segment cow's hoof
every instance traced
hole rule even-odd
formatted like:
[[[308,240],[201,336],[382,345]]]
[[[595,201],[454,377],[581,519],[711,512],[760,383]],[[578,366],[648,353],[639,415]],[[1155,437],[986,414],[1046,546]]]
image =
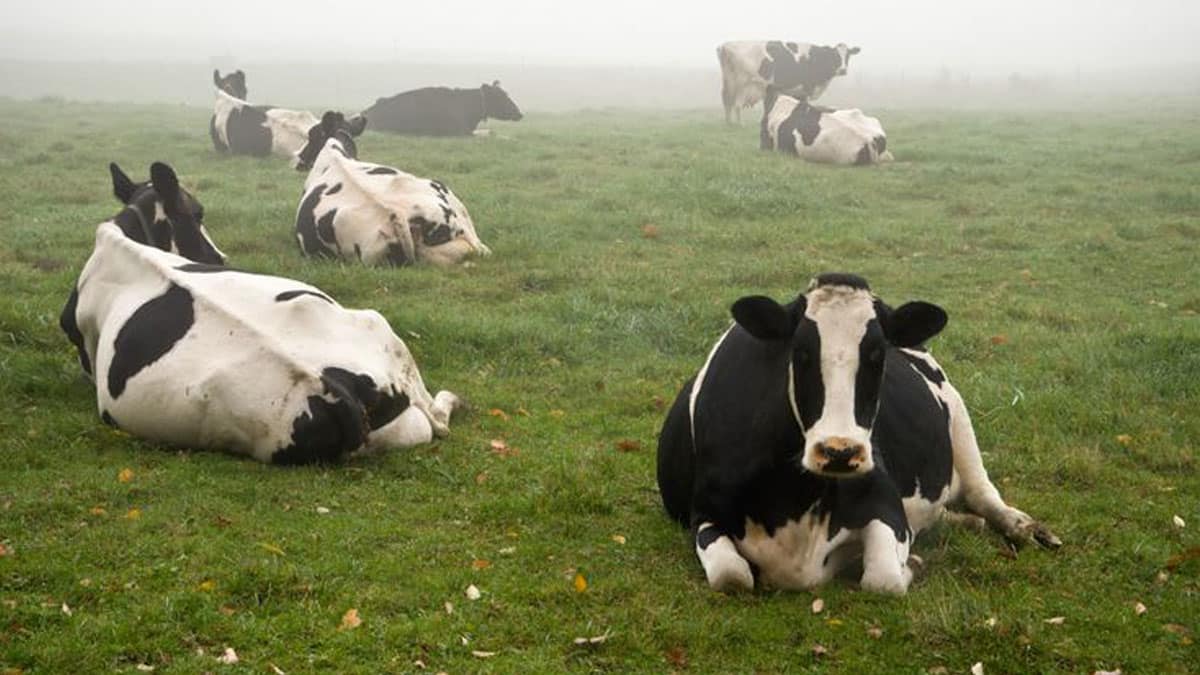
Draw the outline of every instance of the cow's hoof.
[[[901,569],[900,574],[876,574],[864,573],[860,583],[862,590],[874,593],[893,595],[904,595],[912,578],[912,571],[906,566]]]
[[[1047,549],[1056,549],[1062,546],[1062,541],[1044,525],[1022,512],[1016,510],[1016,516],[1009,527],[1004,528],[1003,534],[1012,545],[1021,545],[1031,541]]]
[[[1030,528],[1030,533],[1033,540],[1038,544],[1044,548],[1051,549],[1056,549],[1062,546],[1062,541],[1051,531],[1045,526],[1038,522],[1032,521]]]

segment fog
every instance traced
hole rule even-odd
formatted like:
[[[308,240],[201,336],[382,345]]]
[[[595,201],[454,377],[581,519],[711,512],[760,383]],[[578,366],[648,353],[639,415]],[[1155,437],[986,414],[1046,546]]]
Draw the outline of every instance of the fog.
[[[70,0],[48,0],[6,10],[0,30],[0,96],[204,103],[210,101],[212,67],[247,69],[252,100],[294,105],[361,105],[404,89],[427,85],[474,86],[499,77],[521,105],[532,110],[608,106],[693,108],[716,105],[719,82],[714,46],[729,39],[779,39],[862,46],[846,77],[830,88],[831,103],[845,98],[887,105],[982,102],[1011,98],[1055,100],[1084,94],[1143,93],[1197,95],[1200,87],[1200,3],[1195,0],[1146,0],[1139,2],[1066,2],[1018,0],[949,3],[931,0],[818,3],[765,1],[760,3],[613,0],[583,3],[547,0],[501,3],[467,2],[461,0],[334,3],[292,0],[283,11],[278,3],[219,0],[195,3]]]

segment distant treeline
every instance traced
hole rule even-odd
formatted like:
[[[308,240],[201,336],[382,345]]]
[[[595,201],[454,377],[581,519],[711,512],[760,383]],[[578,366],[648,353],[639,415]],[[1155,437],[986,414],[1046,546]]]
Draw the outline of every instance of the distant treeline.
[[[498,78],[524,111],[553,111],[609,107],[684,109],[720,107],[720,79],[715,56],[711,69],[696,68],[458,64],[444,65],[393,62],[328,64],[238,63],[225,58],[195,63],[109,62],[43,62],[0,60],[0,96],[27,99],[53,97],[73,100],[173,103],[208,107],[212,100],[211,69],[245,69],[252,102],[307,108],[335,107],[350,111],[366,108],[379,97],[431,84],[471,88]],[[1200,96],[1200,65],[1099,71],[991,70],[985,75],[947,66],[916,68],[882,67],[869,58],[854,60],[848,76],[836,79],[820,102],[830,105],[850,105],[867,109],[886,107],[932,107],[943,108],[1015,105],[1067,106],[1081,98],[1165,95]]]

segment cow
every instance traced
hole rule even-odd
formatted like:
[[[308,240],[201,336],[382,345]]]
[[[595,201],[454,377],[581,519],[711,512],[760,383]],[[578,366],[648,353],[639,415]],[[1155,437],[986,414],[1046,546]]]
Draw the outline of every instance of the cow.
[[[145,440],[181,447],[222,450],[277,464],[327,463],[374,450],[414,445],[448,433],[450,417],[460,398],[446,390],[430,395],[407,348],[378,312],[346,309],[318,288],[290,279],[238,271],[224,265],[224,258],[201,228],[194,199],[180,187],[174,170],[158,161],[150,167],[151,181],[138,185],[114,175],[114,189],[128,206],[97,228],[94,247],[60,316],[60,326],[77,349],[81,368],[94,381],[99,417],[106,423]]]
[[[372,129],[402,134],[443,136],[472,135],[481,121],[491,118],[508,121],[520,121],[524,115],[496,80],[490,85],[485,83],[476,89],[455,89],[444,87],[429,87],[403,92],[387,98],[381,98],[362,113],[371,120]]]
[[[1062,543],[1048,528],[1003,501],[985,470],[965,402],[923,343],[940,332],[948,319],[943,308],[919,300],[892,308],[876,297],[862,277],[840,273],[819,275],[802,294],[784,306],[762,295],[742,297],[732,305],[733,325],[720,336],[697,375],[684,385],[663,423],[658,446],[657,479],[666,513],[689,529],[709,586],[720,591],[749,590],[757,584],[780,589],[809,589],[826,582],[862,556],[861,588],[874,592],[904,594],[910,584],[909,549],[915,535],[942,517],[980,525],[985,521],[1014,543],[1032,540],[1051,549]],[[950,504],[961,504],[968,513],[945,512]]]
[[[440,181],[420,178],[391,167],[357,160],[354,125],[337,112],[329,111],[323,116],[321,124],[311,129],[308,144],[298,153],[302,163],[311,163],[296,216],[296,237],[304,255],[356,261],[369,265],[407,266],[420,260],[447,266],[461,261],[470,254],[489,255],[491,250],[478,238],[470,216],[461,201]]]
[[[760,133],[760,147],[764,150],[774,150],[814,162],[847,165],[870,165],[893,160],[893,156],[887,149],[886,135],[878,119],[865,115],[858,109],[837,110],[812,104],[805,100],[778,93],[772,88],[767,88]]]
[[[320,122],[310,111],[290,110],[267,105],[253,105],[246,101],[247,92],[244,72],[239,70],[222,77],[218,70],[213,70],[213,79],[216,90],[214,113],[210,121],[210,134],[215,150],[222,155],[228,153],[264,157],[274,154],[295,161],[296,154],[305,144],[309,130]]]
[[[737,124],[741,121],[741,109],[755,105],[762,99],[768,86],[773,86],[781,91],[810,100],[818,99],[834,77],[846,74],[851,56],[860,53],[860,47],[848,47],[844,42],[834,46],[819,46],[806,43],[775,41],[734,41],[721,44],[716,50],[722,73],[722,97],[727,125],[733,123],[733,115],[737,115]]]

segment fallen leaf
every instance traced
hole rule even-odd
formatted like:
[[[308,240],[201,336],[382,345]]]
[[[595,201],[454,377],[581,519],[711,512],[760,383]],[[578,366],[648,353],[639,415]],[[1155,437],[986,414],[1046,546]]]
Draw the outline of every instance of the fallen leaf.
[[[1100,670],[1094,671],[1093,675],[1124,675],[1120,669],[1110,671],[1104,670]]]
[[[558,409],[551,409],[548,414],[552,417],[557,418],[561,418],[565,416],[565,411]]]
[[[135,520],[141,518],[141,513],[140,509],[136,508],[132,508],[127,511],[124,518],[131,520]]]
[[[452,615],[454,611],[454,607],[452,603],[447,600],[444,604],[444,609],[447,615]]]
[[[483,570],[489,568],[491,565],[490,561],[483,559],[477,559],[472,562],[472,568],[476,570]]]
[[[239,662],[239,658],[234,649],[230,647],[226,647],[223,654],[220,656],[216,657],[216,660],[221,663],[229,665],[235,664]]]
[[[0,557],[4,557],[10,554],[10,551],[4,544],[0,543]]]
[[[812,601],[811,606],[811,610],[813,614],[818,614],[822,612],[825,605],[824,600],[820,598],[817,598]]]
[[[516,547],[510,546],[506,547],[498,548],[498,553],[502,555],[513,555],[516,551]]]
[[[581,593],[586,591],[588,587],[588,583],[585,577],[581,574],[577,573],[574,578],[573,586],[576,592]]]
[[[1061,616],[1058,616],[1050,618],[1044,620],[1044,623],[1052,625],[1063,625],[1065,621],[1065,617]]]
[[[984,625],[989,628],[993,628],[997,625],[998,621],[995,617],[990,617],[984,621]]]
[[[515,411],[516,414],[526,417],[530,416],[530,412],[523,407],[518,407]]]
[[[215,580],[208,579],[200,583],[197,588],[203,592],[210,592],[214,590],[216,586]]]
[[[509,421],[509,416],[506,412],[498,408],[494,408],[487,411],[490,416],[499,418],[505,421]]]
[[[626,544],[626,536],[619,534],[615,534],[610,537],[616,543],[622,545]]]
[[[1200,546],[1190,548],[1179,554],[1170,557],[1166,564],[1167,570],[1173,572],[1184,563],[1193,559],[1200,558]]]
[[[1164,571],[1160,571],[1156,576],[1155,583],[1161,584],[1165,584],[1169,580],[1169,576],[1168,572]]]
[[[944,666],[933,666],[925,671],[930,675],[947,675],[950,671]]]
[[[815,657],[822,657],[828,655],[829,649],[818,643],[813,645],[811,649],[812,653]]]
[[[835,618],[827,618],[825,621],[828,626],[835,627],[842,625],[843,621],[839,619]]]
[[[135,666],[137,671],[144,672],[153,672],[156,667],[148,664],[140,663]]]
[[[1133,437],[1128,434],[1119,434],[1115,436],[1115,441],[1124,446],[1128,446],[1132,443]]]
[[[286,555],[283,549],[273,544],[265,542],[259,542],[259,546],[266,551],[272,554],[280,556]]]
[[[515,448],[510,446],[502,439],[493,439],[490,443],[490,448],[492,452],[501,456],[506,457],[517,455],[520,452]]]
[[[665,653],[666,659],[675,667],[681,669],[686,669],[689,663],[686,651],[682,646],[675,646],[668,649]]]
[[[1144,614],[1148,611],[1146,606],[1140,601],[1135,603],[1134,608],[1135,614],[1139,616]]]
[[[470,653],[477,658],[490,658],[496,655],[496,652],[478,650],[474,650]]]
[[[1008,337],[1003,334],[998,334],[991,337],[990,340],[991,344],[997,346],[1003,345],[1008,343]]]
[[[65,601],[61,605],[61,609],[62,613],[69,617],[73,615],[73,611]]]
[[[972,675],[984,675],[984,670],[982,662],[977,662],[971,667],[970,671]]]
[[[872,626],[867,629],[867,635],[873,639],[879,640],[882,637],[883,631],[880,627],[876,626]]]
[[[89,511],[91,515],[97,516],[101,516],[106,515],[107,511],[103,507],[99,506],[94,506]]]
[[[1171,633],[1183,636],[1189,633],[1188,627],[1175,623],[1163,624],[1163,629]]]
[[[648,239],[654,239],[658,237],[659,233],[658,229],[655,225],[651,224],[646,224],[641,228],[642,236]]]
[[[427,666],[424,661],[418,659],[413,661],[413,666],[423,670],[427,668]]]
[[[319,514],[324,515],[330,513],[330,509],[326,507],[322,506],[317,506],[315,510]]]
[[[274,664],[269,662],[268,665],[273,673],[276,675],[286,675],[285,671],[281,669]]]
[[[616,447],[619,451],[626,452],[632,452],[641,450],[642,446],[639,441],[630,439],[624,439],[617,442]]]
[[[229,605],[222,605],[218,611],[222,614],[226,616],[231,616],[236,613],[236,609]]]
[[[1173,515],[1172,521],[1175,527],[1179,529],[1182,529],[1186,527],[1186,523],[1183,518],[1178,515]]]
[[[486,471],[480,473],[476,475],[475,479],[476,485],[481,485],[485,483],[488,479],[488,475]]]
[[[124,468],[119,472],[118,477],[118,481],[121,483],[127,483],[133,480],[134,476],[134,472],[129,468]]]
[[[358,628],[362,624],[362,620],[359,616],[357,608],[351,608],[346,611],[342,617],[338,630],[349,630]]]
[[[223,528],[231,525],[233,521],[223,516],[219,515],[214,518],[213,524],[217,527]]]
[[[578,637],[573,639],[573,644],[583,646],[592,646],[601,644],[607,641],[610,635],[607,631],[603,634],[598,636],[588,637]]]
[[[472,601],[481,599],[481,592],[475,585],[471,584],[467,588],[465,592],[466,597]]]
[[[664,410],[666,406],[666,402],[664,397],[655,395],[652,399],[652,405],[655,410],[660,412]]]

